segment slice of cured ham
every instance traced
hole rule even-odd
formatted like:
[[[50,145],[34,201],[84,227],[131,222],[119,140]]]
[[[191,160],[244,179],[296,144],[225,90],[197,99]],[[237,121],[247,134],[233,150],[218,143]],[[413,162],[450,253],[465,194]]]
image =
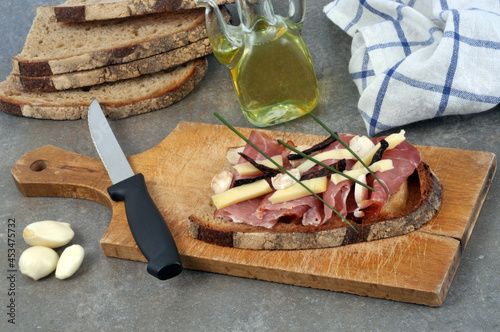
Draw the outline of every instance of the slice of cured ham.
[[[264,220],[270,221],[273,220],[277,222],[279,218],[286,216],[291,216],[295,219],[300,219],[301,217],[303,226],[312,225],[316,226],[321,224],[324,218],[322,210],[323,205],[320,200],[313,196],[306,196],[301,198],[280,203],[276,203],[274,204],[269,201],[269,197],[273,194],[268,194],[263,200],[257,212],[258,216],[260,214]]]
[[[216,211],[215,216],[225,218],[234,222],[241,223],[243,222],[250,225],[271,228],[282,218],[293,220],[302,218],[302,225],[312,225],[316,226],[322,223],[324,219],[322,209],[323,205],[315,196],[309,196],[281,203],[274,204],[269,201],[270,194],[264,197],[260,197],[249,200],[228,206],[222,209]]]
[[[420,153],[414,146],[404,140],[393,149],[384,152],[382,159],[388,159],[392,160],[394,169],[384,172],[376,172],[375,174],[378,178],[386,187],[390,194],[395,193],[399,188],[415,170],[421,161],[421,157]],[[372,192],[369,199],[361,203],[363,206],[364,218],[372,218],[378,215],[380,211],[387,201],[389,197],[389,195],[378,182],[371,175],[367,177],[367,183],[374,188],[377,192]],[[383,138],[376,138],[373,143],[377,143]]]
[[[244,222],[251,225],[270,228],[276,224],[280,218],[287,217],[293,219],[302,219],[303,225],[319,225],[323,219],[322,203],[315,196],[308,196],[298,199],[276,204],[272,204],[269,200],[270,195],[267,195],[231,205],[216,211],[216,216],[222,217],[235,222]],[[286,157],[290,151],[266,134],[260,131],[253,131],[250,135],[249,140],[265,153],[270,156],[282,154]],[[244,153],[255,160],[262,160],[266,158],[248,144],[244,147]],[[240,158],[240,162],[246,162],[245,158]],[[237,173],[234,178],[242,178]]]
[[[286,149],[274,139],[265,133],[261,131],[253,130],[250,135],[249,139],[253,144],[269,156],[273,157],[277,155],[284,154]],[[244,148],[242,153],[254,160],[258,161],[266,159],[265,157],[249,144],[246,144]],[[241,176],[235,171],[233,175],[233,182],[239,179],[251,178],[254,176]],[[237,164],[245,163],[248,161],[240,156]]]
[[[285,148],[274,139],[265,133],[261,131],[253,130],[248,138],[250,142],[251,142],[270,157],[281,154]],[[266,157],[261,154],[249,144],[246,145],[243,151],[244,154],[257,161],[266,159]],[[238,163],[244,163],[247,161],[241,157]]]
[[[327,190],[323,195],[323,199],[345,217],[356,210],[364,212],[364,218],[372,218],[378,215],[378,214],[389,198],[390,196],[373,176],[369,175],[366,183],[374,188],[377,192],[371,192],[368,199],[359,203],[355,202],[353,190],[354,182],[349,180],[340,182],[336,185],[330,181]],[[384,172],[376,172],[375,174],[388,190],[390,194],[396,192],[402,184],[415,170],[421,160],[420,152],[408,142],[404,141],[394,148],[384,152],[382,159],[388,159],[392,160],[394,169]],[[334,213],[325,205],[325,221],[329,219]],[[371,140],[376,144],[384,138],[382,137]],[[350,164],[345,168],[348,169],[353,166]]]
[[[350,180],[346,180],[335,184],[331,181],[328,182],[327,190],[323,194],[323,200],[336,210],[340,214],[345,217],[348,213],[347,208],[347,199],[350,192],[352,186],[354,182]],[[325,221],[331,218],[334,212],[326,205],[324,207],[324,221]]]
[[[259,218],[256,213],[262,201],[262,197],[258,197],[249,200],[234,204],[218,210],[215,212],[215,216],[224,218],[231,221],[238,223],[244,223],[255,226],[259,226],[267,228],[272,228],[276,224],[277,220],[264,220],[263,218]]]

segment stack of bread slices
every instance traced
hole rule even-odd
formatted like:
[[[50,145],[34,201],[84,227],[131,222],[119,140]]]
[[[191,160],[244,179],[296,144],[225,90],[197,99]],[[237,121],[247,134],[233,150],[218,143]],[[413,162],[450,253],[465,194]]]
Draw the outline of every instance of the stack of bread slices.
[[[204,76],[207,70],[206,55],[212,53],[206,30],[204,8],[196,8],[195,0],[69,0],[60,6],[40,6],[21,53],[13,58],[13,70],[4,82],[0,83],[0,109],[5,112],[26,117],[60,120],[85,118],[92,98],[98,99],[107,116],[115,119],[127,117],[164,108],[180,100],[192,91]],[[215,0],[221,5],[235,0]],[[230,13],[225,11],[228,20]]]

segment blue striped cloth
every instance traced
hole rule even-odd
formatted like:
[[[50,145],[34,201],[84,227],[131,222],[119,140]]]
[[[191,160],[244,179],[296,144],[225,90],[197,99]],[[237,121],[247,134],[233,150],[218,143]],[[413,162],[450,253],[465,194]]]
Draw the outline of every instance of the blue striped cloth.
[[[448,115],[475,113],[491,109],[500,102],[500,0],[488,0],[335,0],[323,8],[328,18],[353,37],[349,72],[360,92],[358,108],[365,122],[369,135],[417,121]]]

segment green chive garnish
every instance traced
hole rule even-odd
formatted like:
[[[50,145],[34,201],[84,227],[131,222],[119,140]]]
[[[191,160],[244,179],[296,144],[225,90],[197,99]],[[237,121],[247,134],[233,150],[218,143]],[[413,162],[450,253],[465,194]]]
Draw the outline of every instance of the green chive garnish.
[[[341,175],[354,182],[361,185],[366,188],[374,192],[376,192],[376,190],[368,185],[361,182],[359,180],[355,179],[348,175],[330,166],[325,164],[306,154],[298,150],[286,143],[281,140],[278,140],[278,142],[287,148],[298,154],[303,157],[310,160],[315,163],[331,171]]]
[[[265,153],[251,142],[243,135],[216,112],[213,114],[231,130],[241,138],[248,144],[251,146],[265,157],[278,168],[289,176],[295,181],[317,198],[335,213],[342,218],[342,220],[350,226],[357,232],[358,232],[356,228],[344,217],[331,206],[309,188],[305,185],[298,179],[297,179],[291,174]]]
[[[308,113],[309,117],[310,116],[319,124],[331,135],[335,138],[352,154],[356,157],[356,158],[369,172],[379,183],[388,194],[390,194],[388,190],[384,185],[375,175],[371,169],[364,163],[360,157],[356,155],[353,150],[349,148],[345,142],[344,142],[332,131],[318,118],[313,114],[312,113]]]

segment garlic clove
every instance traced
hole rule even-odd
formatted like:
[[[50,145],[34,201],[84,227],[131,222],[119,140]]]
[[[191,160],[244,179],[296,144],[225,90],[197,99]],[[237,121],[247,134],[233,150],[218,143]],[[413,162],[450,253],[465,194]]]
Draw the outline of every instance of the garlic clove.
[[[43,221],[40,221],[29,224],[23,231],[23,238],[28,245],[35,246],[44,246],[50,248],[57,248],[65,245],[73,239],[74,233],[69,223],[47,220]]]
[[[48,275],[53,272],[56,268],[59,258],[58,254],[52,249],[42,246],[33,246],[24,251],[21,255],[19,261],[19,268],[22,274],[26,275],[30,277],[35,280],[38,280]]]
[[[211,182],[211,186],[213,193],[213,194],[217,194],[222,193],[226,191],[230,188],[232,182],[233,174],[227,171],[223,171],[218,174],[214,176]]]
[[[238,147],[240,148],[235,148],[231,149],[227,152],[226,157],[229,163],[233,165],[236,165],[241,157],[239,154],[239,153],[244,151],[244,147]]]
[[[349,147],[361,158],[375,146],[375,145],[368,137],[364,136],[356,136],[351,139],[349,143]]]
[[[287,174],[285,173],[280,173],[275,176],[271,178],[272,184],[274,189],[278,190],[287,188],[297,183],[294,179]],[[300,172],[299,170],[295,168],[288,171],[291,175],[297,179],[300,179]]]
[[[84,257],[84,250],[82,246],[76,244],[66,248],[61,255],[57,264],[55,275],[57,279],[65,279],[71,277],[78,269],[81,265],[83,261]]]

